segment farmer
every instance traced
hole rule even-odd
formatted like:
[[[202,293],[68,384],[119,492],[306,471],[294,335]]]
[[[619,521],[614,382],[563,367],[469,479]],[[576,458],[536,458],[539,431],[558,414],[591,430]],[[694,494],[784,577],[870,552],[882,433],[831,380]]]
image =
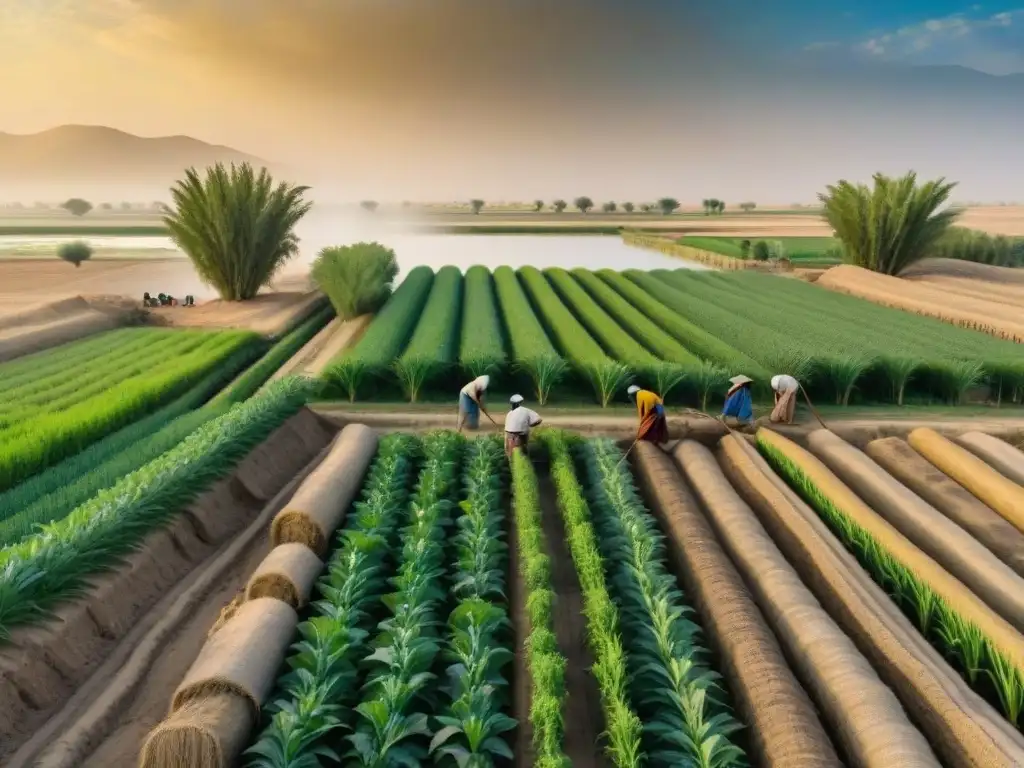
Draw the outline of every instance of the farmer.
[[[777,423],[792,424],[794,417],[797,398],[800,388],[799,382],[794,377],[784,374],[772,376],[771,385],[774,392],[774,407],[770,415],[770,422]]]
[[[518,394],[514,394],[510,399],[510,411],[506,414],[504,423],[505,435],[505,452],[507,457],[511,458],[513,451],[518,447],[527,451],[530,429],[541,424],[542,420],[537,413],[523,406],[524,398]]]
[[[640,421],[636,441],[642,440],[658,444],[662,444],[668,441],[667,421],[662,399],[655,393],[644,389],[632,384],[627,391],[628,396],[636,402]]]
[[[479,425],[479,415],[481,411],[493,422],[484,405],[484,399],[489,383],[489,375],[481,375],[466,385],[460,390],[459,401],[458,432],[462,432],[464,425],[475,431]]]
[[[753,410],[751,392],[752,379],[744,375],[737,375],[729,380],[731,386],[726,395],[726,399],[721,416],[721,419],[732,418],[742,424],[749,424],[753,422]]]

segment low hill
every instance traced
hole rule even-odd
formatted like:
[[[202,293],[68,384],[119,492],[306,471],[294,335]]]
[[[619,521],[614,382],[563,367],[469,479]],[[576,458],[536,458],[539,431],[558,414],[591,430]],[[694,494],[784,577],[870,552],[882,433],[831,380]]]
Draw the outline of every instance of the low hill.
[[[225,146],[214,145],[186,136],[142,137],[104,126],[66,125],[33,134],[17,135],[0,132],[0,183],[43,185],[63,184],[70,182],[106,185],[115,180],[122,183],[144,182],[166,184],[180,177],[188,166],[204,167],[217,162],[251,162],[256,165],[267,165],[266,161]]]

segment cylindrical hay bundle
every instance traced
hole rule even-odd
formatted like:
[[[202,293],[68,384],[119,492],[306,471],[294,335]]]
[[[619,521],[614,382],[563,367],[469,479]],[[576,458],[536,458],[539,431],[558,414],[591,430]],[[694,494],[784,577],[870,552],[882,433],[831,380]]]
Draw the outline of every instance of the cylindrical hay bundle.
[[[809,452],[790,440],[768,429],[761,429],[758,433],[759,443],[766,445],[777,452],[798,469],[809,482],[843,514],[871,536],[881,547],[931,589],[964,619],[975,624],[1017,669],[1024,669],[1024,637],[966,587],[883,518],[867,506],[821,462]]]
[[[251,576],[246,589],[246,601],[261,598],[272,598],[281,600],[297,610],[306,606],[317,578],[323,570],[324,564],[306,545],[297,543],[288,543],[273,548]]]
[[[176,711],[190,701],[223,693],[231,693],[246,699],[250,704],[254,718],[271,692],[279,669],[294,635],[298,622],[298,614],[290,605],[272,598],[260,598],[243,604],[232,618],[215,634],[208,639],[173,696],[171,710]]]
[[[1024,576],[1024,534],[921,456],[902,439],[893,437],[871,441],[866,447],[866,453],[892,476],[970,534],[1018,574]]]
[[[1024,486],[1024,452],[1004,441],[992,436],[979,432],[967,432],[956,439],[958,443],[987,463],[1003,475],[1020,486]]]
[[[1024,765],[1024,739],[1018,730],[975,693],[918,631],[828,529],[824,522],[773,472],[751,444],[731,434],[722,440],[717,455],[731,482],[753,509],[780,549],[827,611],[855,642],[894,691],[949,768],[1007,768]]]
[[[704,627],[722,659],[723,670],[745,721],[750,725],[749,734],[757,764],[794,768],[829,767],[841,765],[809,698],[792,673],[780,647],[727,555],[723,552],[688,488],[668,456],[651,443],[638,443],[636,452],[638,480],[667,536],[670,553],[689,596],[701,614]],[[935,763],[890,763],[886,765],[931,765]]]
[[[334,446],[318,467],[304,480],[287,505],[272,521],[271,538],[274,547],[288,542],[305,544],[320,558],[326,555],[330,539],[342,521],[348,507],[360,489],[363,477],[377,449],[378,440],[374,431],[363,424],[349,424],[343,429]]]
[[[848,637],[827,614],[779,550],[747,504],[736,494],[708,448],[690,440],[680,443],[672,453],[700,500],[721,542],[745,580],[800,676],[853,763],[863,766],[891,766],[903,758],[903,753],[893,753],[891,745],[914,744],[919,752],[925,740],[908,719],[898,699]]]
[[[139,768],[232,768],[248,743],[253,721],[253,713],[248,699],[229,693],[225,693],[188,702],[180,709],[173,713],[150,732],[140,754]]]
[[[908,435],[908,443],[929,461],[1006,519],[1019,530],[1024,531],[1024,489],[1004,476],[970,452],[928,428],[917,428]]]
[[[1024,580],[964,530],[921,499],[887,473],[865,454],[828,430],[821,429],[811,433],[808,438],[809,447],[844,483],[876,512],[952,575],[968,587],[991,608],[1019,630],[1024,630]]]

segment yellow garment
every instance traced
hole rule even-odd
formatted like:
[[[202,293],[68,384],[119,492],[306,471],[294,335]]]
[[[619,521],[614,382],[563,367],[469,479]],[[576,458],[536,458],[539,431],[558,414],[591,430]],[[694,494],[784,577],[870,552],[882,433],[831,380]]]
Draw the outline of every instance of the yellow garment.
[[[655,393],[645,390],[641,390],[636,393],[636,400],[639,416],[642,423],[654,410],[655,406],[659,405],[663,405],[663,400]]]

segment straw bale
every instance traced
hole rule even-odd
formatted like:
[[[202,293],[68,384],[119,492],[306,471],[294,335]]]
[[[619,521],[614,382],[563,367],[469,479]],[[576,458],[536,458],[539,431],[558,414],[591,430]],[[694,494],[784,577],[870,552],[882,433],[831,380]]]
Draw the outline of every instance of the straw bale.
[[[848,755],[859,765],[887,766],[903,762],[909,747],[914,758],[930,753],[919,731],[911,724],[898,699],[848,637],[829,616],[790,565],[752,511],[731,486],[708,448],[692,441],[684,441],[672,453],[700,500],[720,540],[745,580],[804,683]]]
[[[638,479],[667,535],[668,548],[688,594],[700,612],[704,627],[722,659],[723,669],[750,729],[752,748],[761,764],[800,767],[841,765],[807,695],[796,680],[776,640],[727,555],[722,550],[696,502],[667,455],[651,443],[638,443],[636,450]]]
[[[1012,524],[1019,530],[1024,531],[1024,489],[1004,476],[970,452],[928,428],[917,428],[908,435],[908,443],[929,461],[965,488]]]
[[[271,598],[283,601],[297,610],[304,608],[308,602],[316,580],[324,568],[324,564],[305,544],[289,543],[274,547],[250,577],[246,591],[246,599]]]
[[[732,434],[721,441],[717,459],[734,486],[751,506],[776,543],[826,610],[870,660],[884,681],[889,685],[947,766],[1005,768],[1024,765],[1024,737],[969,686],[925,639],[829,530],[823,521],[778,477],[750,444]]]
[[[271,538],[274,547],[286,543],[303,543],[321,558],[325,555],[331,537],[342,521],[349,505],[358,493],[363,477],[376,450],[378,441],[374,431],[362,424],[349,424],[342,431],[332,449],[319,466],[306,478],[287,505],[272,521]]]
[[[809,447],[828,467],[877,513],[951,574],[968,587],[990,607],[1020,631],[1024,628],[1024,580],[963,529],[913,493],[881,468],[868,456],[829,431],[823,429],[812,432],[808,438]]]
[[[232,768],[247,745],[256,719],[250,703],[246,698],[228,693],[220,694],[187,702],[150,732],[141,750],[139,764],[140,768]]]
[[[901,438],[892,437],[870,441],[865,452],[892,476],[970,534],[1018,574],[1024,576],[1024,534],[925,459]]]
[[[966,433],[955,439],[959,444],[983,460],[1003,475],[1020,486],[1024,486],[1024,452],[1004,441],[990,435],[975,431]]]
[[[271,692],[279,669],[291,642],[298,622],[298,615],[290,605],[272,598],[261,598],[243,603],[232,618],[217,632],[208,639],[174,694],[172,701],[172,711],[179,710],[187,701],[224,693],[230,693],[246,698],[257,713]]]

